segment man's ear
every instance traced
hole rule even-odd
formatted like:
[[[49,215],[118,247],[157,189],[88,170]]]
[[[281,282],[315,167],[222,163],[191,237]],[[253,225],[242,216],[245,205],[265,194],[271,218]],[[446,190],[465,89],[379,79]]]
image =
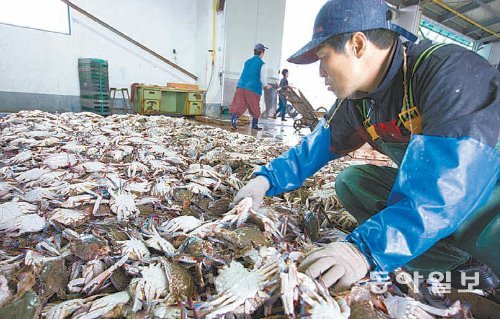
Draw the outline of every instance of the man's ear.
[[[349,42],[350,49],[353,55],[358,58],[361,58],[366,52],[368,41],[368,40],[365,34],[361,32],[356,32],[351,38]]]

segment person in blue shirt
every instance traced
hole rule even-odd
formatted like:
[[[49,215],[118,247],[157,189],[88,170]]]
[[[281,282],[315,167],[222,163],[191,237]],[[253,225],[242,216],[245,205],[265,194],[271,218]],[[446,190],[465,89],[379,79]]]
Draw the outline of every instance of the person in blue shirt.
[[[237,85],[237,88],[231,105],[229,111],[231,114],[231,129],[237,132],[237,118],[243,114],[247,109],[252,117],[252,121],[251,125],[252,129],[261,130],[262,128],[258,126],[258,121],[261,114],[260,105],[260,100],[262,93],[262,88],[264,87],[268,89],[271,88],[266,79],[266,70],[265,63],[263,60],[267,48],[261,43],[257,43],[254,48],[254,56],[246,61],[241,75]]]
[[[283,77],[280,81],[279,86],[279,106],[276,112],[272,118],[276,118],[278,114],[280,115],[281,119],[281,121],[286,121],[285,117],[286,113],[287,103],[287,98],[283,91],[288,89],[289,88],[288,77],[289,72],[288,69],[283,69],[281,73],[282,73]]]
[[[329,243],[309,253],[298,269],[320,279],[337,290],[345,289],[372,271],[391,272],[400,266],[425,275],[433,271],[463,273],[470,277],[479,276],[479,288],[492,289],[497,288],[500,269],[500,185],[499,181],[500,161],[498,137],[500,132],[500,73],[475,52],[453,44],[417,44],[401,41],[400,34],[415,42],[415,36],[391,22],[391,14],[384,0],[329,0],[320,10],[315,21],[312,40],[287,61],[303,65],[320,60],[320,73],[329,89],[338,97],[337,102],[312,132],[297,145],[254,172],[254,178],[237,193],[234,202],[251,196],[256,210],[266,196],[274,196],[300,187],[304,181],[332,160],[342,157],[368,143],[375,149],[391,158],[398,168],[369,165],[355,165],[345,168],[335,181],[336,192],[344,207],[357,218],[360,224],[343,242]]]

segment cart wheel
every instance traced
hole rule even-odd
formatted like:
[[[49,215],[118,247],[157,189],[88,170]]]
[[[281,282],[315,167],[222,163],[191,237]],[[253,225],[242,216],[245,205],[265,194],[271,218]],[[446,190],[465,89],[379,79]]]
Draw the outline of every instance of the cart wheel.
[[[298,119],[294,120],[293,126],[296,131],[299,131],[303,126],[302,121],[301,119]]]

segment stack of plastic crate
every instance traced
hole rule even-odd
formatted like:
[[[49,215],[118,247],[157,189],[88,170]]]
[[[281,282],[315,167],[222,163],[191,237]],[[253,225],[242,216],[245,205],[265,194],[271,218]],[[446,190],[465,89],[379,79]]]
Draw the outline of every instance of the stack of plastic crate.
[[[109,88],[108,67],[108,63],[106,60],[91,58],[78,59],[79,79],[80,85],[80,98],[82,110],[93,112],[103,115],[109,114]]]

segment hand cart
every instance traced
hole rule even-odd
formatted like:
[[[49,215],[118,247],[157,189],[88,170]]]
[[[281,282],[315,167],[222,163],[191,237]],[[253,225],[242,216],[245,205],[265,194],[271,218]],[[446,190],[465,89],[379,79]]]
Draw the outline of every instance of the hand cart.
[[[317,124],[319,120],[319,118],[327,113],[327,108],[321,107],[315,110],[306,98],[299,89],[289,87],[286,89],[281,89],[278,91],[286,96],[290,107],[287,107],[287,112],[294,120],[293,126],[297,131],[303,128],[307,127],[313,130]]]

